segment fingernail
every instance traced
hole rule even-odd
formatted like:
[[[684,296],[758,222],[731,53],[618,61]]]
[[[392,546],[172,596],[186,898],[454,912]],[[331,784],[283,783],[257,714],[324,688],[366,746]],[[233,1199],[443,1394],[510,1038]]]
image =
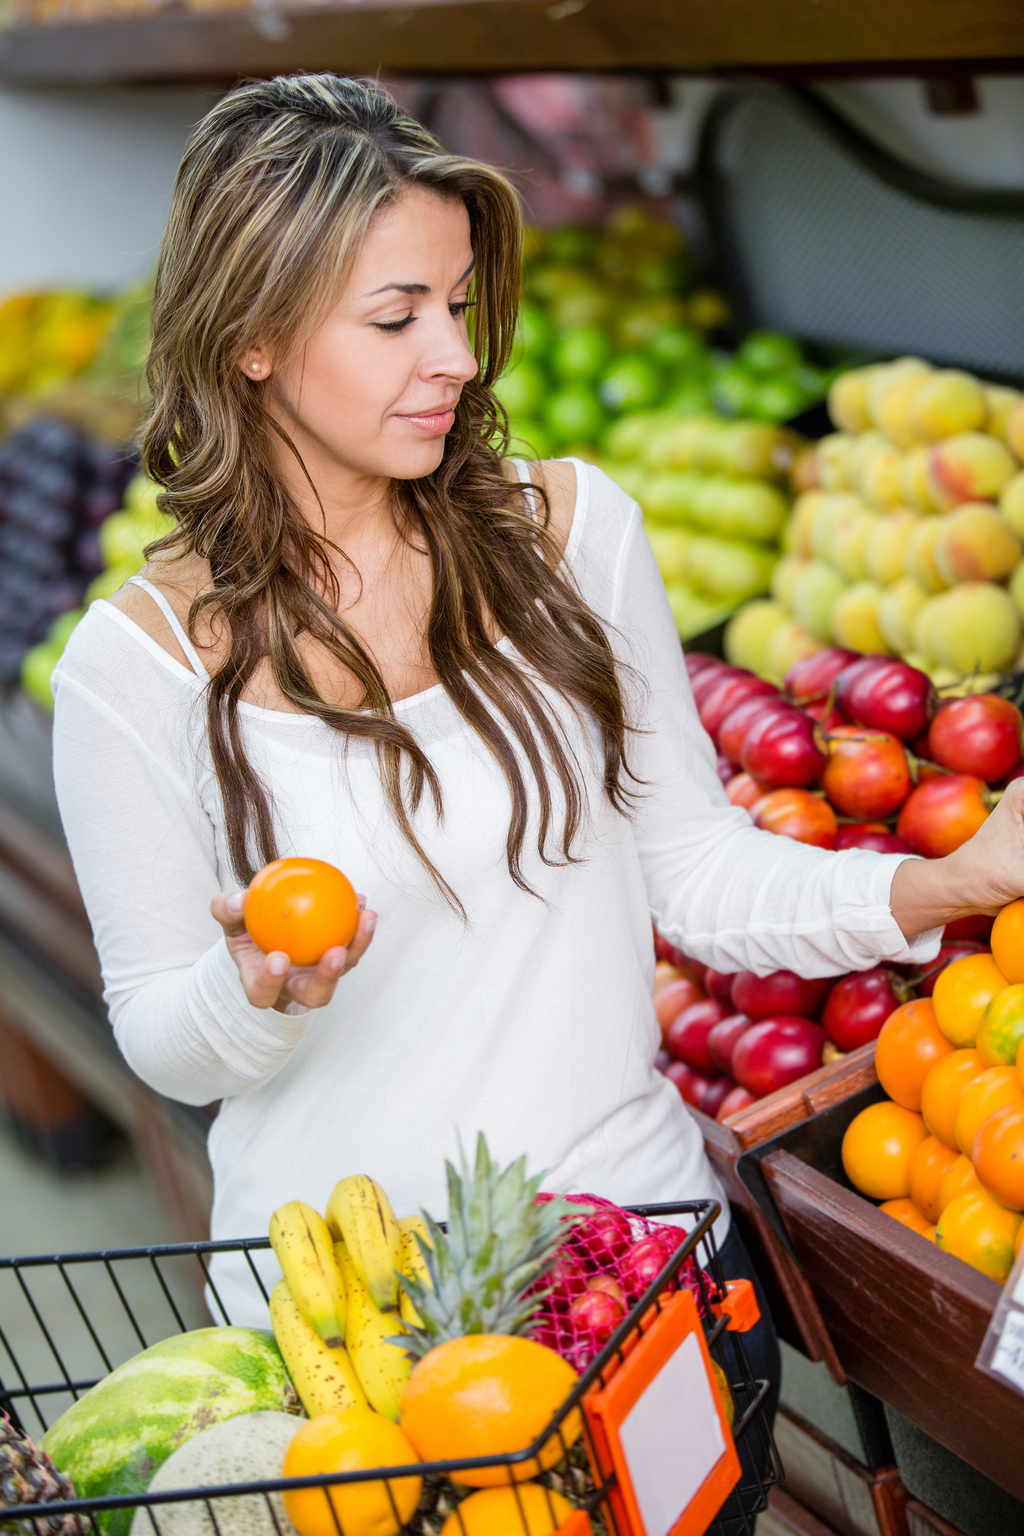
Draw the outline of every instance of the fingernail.
[[[333,974],[340,974],[344,967],[347,957],[347,950],[343,954],[332,956],[328,963],[328,969]]]
[[[277,976],[282,976],[288,971],[290,963],[288,957],[284,955],[274,955],[269,958],[268,966],[272,975]]]
[[[369,936],[374,932],[377,920],[377,914],[371,912],[364,914],[363,923],[363,928],[365,933]]]
[[[357,893],[357,904],[360,911],[365,910],[366,904],[366,896]]]
[[[234,892],[227,897],[226,906],[229,913],[234,916],[240,915],[244,908],[245,897],[243,892]]]

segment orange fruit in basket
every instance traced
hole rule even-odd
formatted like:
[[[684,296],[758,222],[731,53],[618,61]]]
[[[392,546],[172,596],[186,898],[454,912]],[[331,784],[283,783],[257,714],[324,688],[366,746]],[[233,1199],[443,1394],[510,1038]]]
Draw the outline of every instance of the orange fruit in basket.
[[[1015,1067],[1002,1065],[990,1068],[965,1086],[958,1103],[954,1123],[954,1132],[959,1150],[969,1157],[973,1156],[975,1137],[982,1124],[998,1109],[1011,1104],[1024,1104],[1024,1090],[1021,1086]]]
[[[297,967],[315,966],[329,948],[349,945],[356,934],[359,918],[358,897],[344,873],[324,861],[308,858],[287,858],[272,861],[255,875],[248,889],[244,913],[245,927],[256,945],[265,953],[283,951]]]
[[[441,1529],[441,1536],[552,1536],[573,1513],[573,1507],[565,1497],[536,1483],[526,1482],[515,1487],[494,1487],[481,1490],[464,1499],[448,1517]]]
[[[973,1163],[969,1157],[959,1153],[940,1178],[938,1193],[938,1207],[940,1215],[953,1200],[963,1194],[980,1191],[982,1187]]]
[[[1024,897],[1005,906],[994,920],[990,941],[994,961],[1010,983],[1024,983]]]
[[[320,1414],[300,1425],[285,1454],[281,1476],[300,1477],[419,1463],[416,1453],[402,1429],[370,1408],[360,1407]],[[336,1536],[339,1529],[347,1536],[394,1536],[414,1514],[422,1488],[422,1476],[412,1475],[405,1477],[283,1492],[285,1512],[301,1536]]]
[[[942,1213],[937,1227],[936,1242],[940,1249],[957,1257],[1001,1284],[1005,1282],[1013,1265],[1015,1240],[1021,1223],[1021,1215],[1006,1209],[991,1195],[984,1191],[962,1194],[952,1201]]]
[[[960,1096],[967,1085],[985,1071],[985,1065],[978,1051],[971,1049],[960,1049],[941,1059],[929,1070],[922,1088],[921,1112],[929,1132],[953,1151],[958,1151],[955,1135],[955,1118]]]
[[[932,997],[938,1029],[959,1049],[973,1047],[987,1006],[994,996],[1009,984],[990,954],[983,953],[962,956],[943,969],[936,979]]]
[[[446,1341],[432,1349],[413,1368],[402,1398],[400,1425],[424,1461],[445,1461],[509,1453],[525,1449],[541,1433],[576,1384],[577,1374],[555,1351],[535,1341],[519,1336],[475,1334]],[[459,1481],[474,1487],[491,1487],[529,1479],[558,1462],[583,1430],[579,1410],[574,1408],[535,1458],[516,1464],[459,1472]]]
[[[914,1152],[927,1135],[922,1117],[896,1104],[887,1101],[868,1106],[857,1115],[847,1129],[842,1142],[842,1162],[848,1178],[857,1190],[873,1199],[885,1201],[907,1197],[909,1190],[909,1168]]]
[[[941,1210],[939,1199],[940,1181],[952,1163],[956,1162],[956,1154],[930,1134],[916,1149],[911,1160],[909,1175],[909,1187],[910,1197],[920,1214],[932,1223],[936,1222]]]
[[[1008,1104],[996,1110],[978,1129],[973,1148],[974,1164],[981,1183],[1003,1204],[1017,1211],[1024,1210],[1024,1102]]]
[[[899,1005],[889,1016],[882,1028],[876,1044],[875,1063],[878,1080],[890,1098],[906,1109],[919,1112],[921,1104],[921,1091],[925,1077],[935,1062],[952,1052],[953,1045],[938,1027],[931,998],[922,998]]]
[[[934,1224],[921,1214],[911,1199],[901,1198],[883,1202],[879,1209],[905,1226],[924,1235],[928,1233]]]
[[[1014,984],[1006,987],[994,996],[987,1007],[978,1031],[976,1046],[988,1066],[993,1067],[1003,1064],[1014,1064],[1020,1047],[1024,1039],[1024,984]]]

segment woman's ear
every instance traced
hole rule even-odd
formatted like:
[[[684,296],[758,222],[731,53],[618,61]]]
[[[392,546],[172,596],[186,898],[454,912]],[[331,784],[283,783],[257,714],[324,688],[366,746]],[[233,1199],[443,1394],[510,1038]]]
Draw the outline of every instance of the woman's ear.
[[[269,377],[272,366],[271,360],[262,348],[254,348],[245,354],[238,364],[239,368],[247,378],[255,382],[259,382]]]

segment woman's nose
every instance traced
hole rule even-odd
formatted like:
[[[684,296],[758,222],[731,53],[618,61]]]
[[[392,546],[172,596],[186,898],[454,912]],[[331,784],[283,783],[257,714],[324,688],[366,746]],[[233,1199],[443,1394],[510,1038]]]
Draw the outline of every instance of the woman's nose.
[[[429,378],[446,377],[463,384],[474,378],[478,371],[479,365],[464,330],[452,322],[450,328],[445,327],[444,332],[436,337],[435,344],[424,358],[421,367],[422,376]]]

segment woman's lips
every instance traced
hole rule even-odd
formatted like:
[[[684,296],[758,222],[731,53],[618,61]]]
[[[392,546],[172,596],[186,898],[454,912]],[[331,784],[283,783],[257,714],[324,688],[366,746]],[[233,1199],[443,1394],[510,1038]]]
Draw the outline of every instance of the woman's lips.
[[[447,434],[453,428],[455,417],[454,407],[446,410],[424,414],[403,414],[400,418],[430,435],[434,436]]]

